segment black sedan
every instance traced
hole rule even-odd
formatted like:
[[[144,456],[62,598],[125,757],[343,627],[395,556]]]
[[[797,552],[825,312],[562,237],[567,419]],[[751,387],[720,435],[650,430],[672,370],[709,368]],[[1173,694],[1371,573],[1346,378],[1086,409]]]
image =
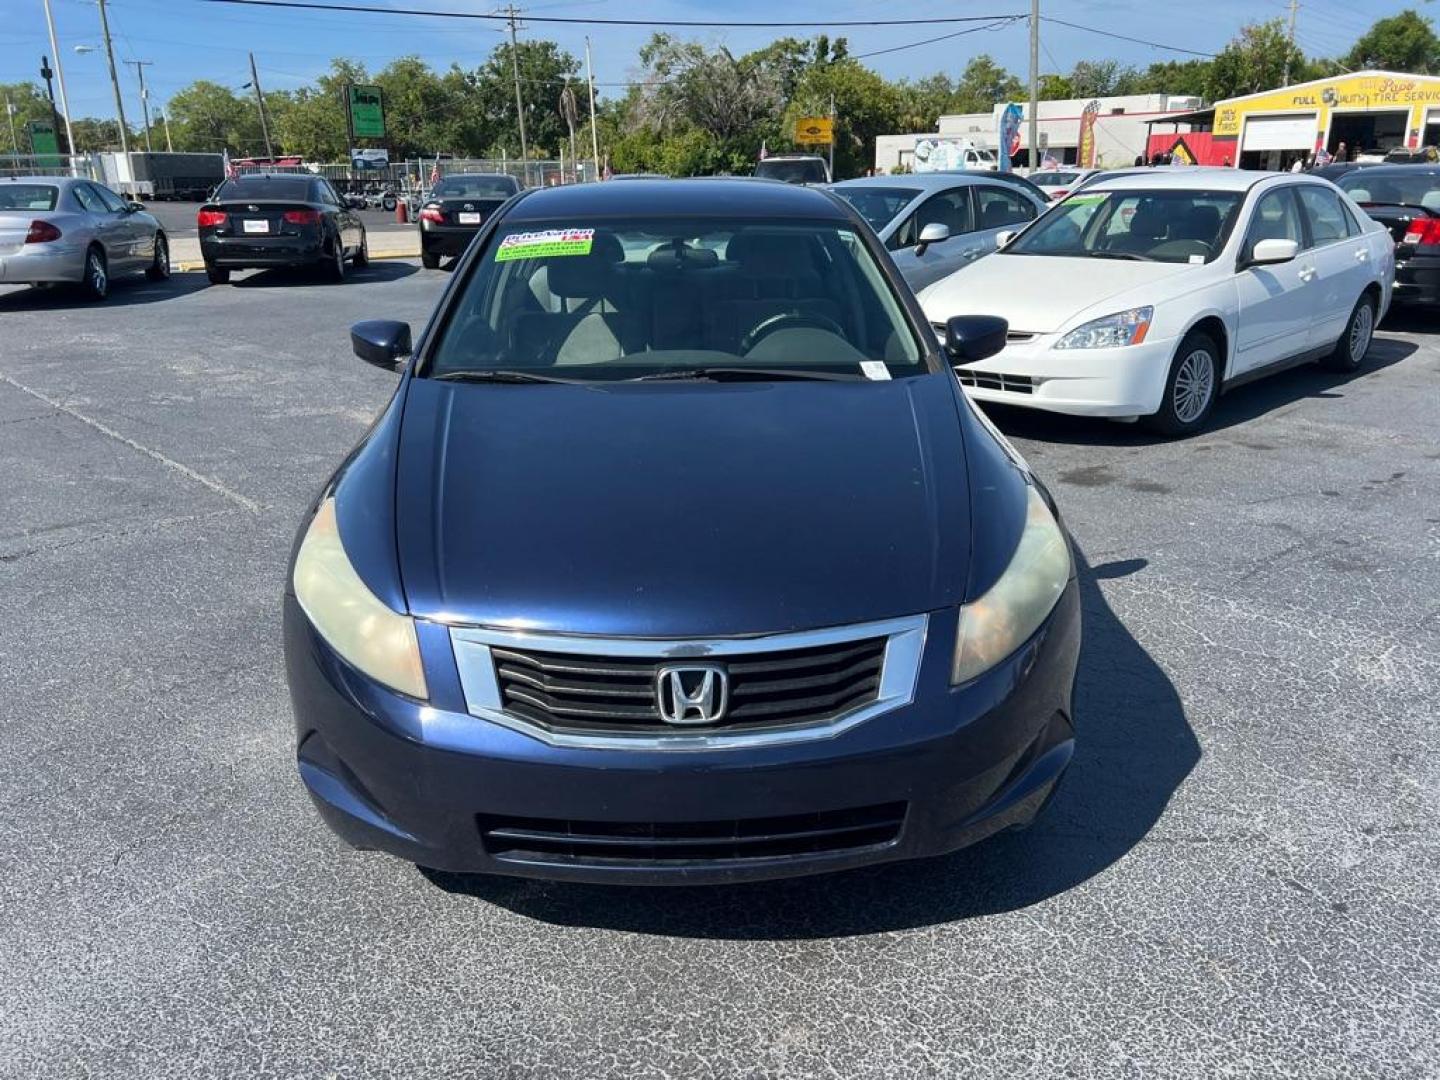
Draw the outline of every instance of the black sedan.
[[[1440,304],[1440,166],[1416,165],[1379,165],[1345,174],[1334,182],[1360,205],[1367,215],[1387,228],[1394,239],[1395,273],[1393,296],[1395,301]]]
[[[332,281],[344,280],[347,258],[358,268],[369,261],[367,234],[359,214],[348,207],[327,180],[303,174],[250,174],[227,180],[198,212],[197,221],[201,250],[209,280],[215,284],[228,283],[232,269],[316,266]]]
[[[438,268],[442,256],[456,256],[463,253],[472,238],[501,205],[520,190],[518,182],[512,177],[504,174],[456,174],[444,178],[436,184],[420,210],[419,223],[422,265],[431,269]]]

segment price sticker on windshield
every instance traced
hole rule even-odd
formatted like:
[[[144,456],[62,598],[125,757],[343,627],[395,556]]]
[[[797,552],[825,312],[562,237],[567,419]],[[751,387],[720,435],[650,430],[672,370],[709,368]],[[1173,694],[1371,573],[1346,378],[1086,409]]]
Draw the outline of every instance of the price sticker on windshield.
[[[590,255],[595,229],[552,229],[512,234],[503,238],[495,254],[495,262],[520,259],[583,255]]]

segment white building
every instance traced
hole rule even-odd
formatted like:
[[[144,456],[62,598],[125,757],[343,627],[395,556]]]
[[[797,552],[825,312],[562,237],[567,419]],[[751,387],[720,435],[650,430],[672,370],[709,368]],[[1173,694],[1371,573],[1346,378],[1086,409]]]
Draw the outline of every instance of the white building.
[[[1200,98],[1186,96],[1150,94],[1086,99],[1039,101],[1037,120],[1040,149],[1066,164],[1076,163],[1083,115],[1091,100],[1099,101],[1093,126],[1095,149],[1095,167],[1131,166],[1137,157],[1144,156],[1149,130],[1145,124],[1168,114],[1188,112],[1200,107]],[[991,112],[940,116],[936,132],[877,136],[875,164],[876,173],[889,173],[898,167],[913,172],[915,143],[920,139],[949,138],[992,149],[998,147],[1000,118],[1007,103],[998,103]],[[1029,102],[1019,102],[1024,117],[1020,130],[1021,150],[1017,156],[1019,165],[1027,163]]]

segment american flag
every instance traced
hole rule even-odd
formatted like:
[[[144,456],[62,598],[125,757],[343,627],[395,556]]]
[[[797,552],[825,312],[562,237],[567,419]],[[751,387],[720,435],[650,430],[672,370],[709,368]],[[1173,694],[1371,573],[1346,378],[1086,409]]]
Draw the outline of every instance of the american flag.
[[[439,183],[441,176],[437,157],[429,176],[429,186],[432,188]]]
[[[233,179],[238,175],[238,171],[229,159],[228,147],[223,149],[223,162],[224,174],[227,179]]]
[[[765,140],[762,140],[762,144],[757,158],[762,161],[766,160],[768,156],[768,149]]]

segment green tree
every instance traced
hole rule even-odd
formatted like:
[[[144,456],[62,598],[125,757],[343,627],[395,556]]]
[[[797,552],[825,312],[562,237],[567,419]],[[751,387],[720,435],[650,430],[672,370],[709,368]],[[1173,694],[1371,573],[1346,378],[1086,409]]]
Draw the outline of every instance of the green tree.
[[[1038,89],[1038,96],[1040,100],[1063,100],[1073,98],[1077,96],[1069,79],[1065,75],[1053,74],[1041,74]]]
[[[89,117],[72,118],[72,128],[74,135],[76,152],[83,153],[89,152],[119,150],[120,145],[120,130],[118,122],[114,120]],[[128,137],[133,145],[136,135],[130,133]]]
[[[348,139],[345,115],[345,88],[347,84],[371,82],[364,64],[338,57],[331,61],[330,71],[318,78],[314,86],[300,88],[292,94],[289,105],[276,120],[272,134],[287,153],[297,154],[310,161],[335,162],[348,157]]]
[[[987,54],[982,53],[971,59],[962,73],[949,111],[955,113],[975,113],[990,112],[996,104],[1020,100],[1024,90],[1020,80],[999,65]]]
[[[794,132],[794,121],[804,116],[828,116],[833,100],[835,113],[834,148],[835,175],[837,179],[856,175],[874,163],[875,136],[900,131],[902,111],[902,96],[897,88],[855,60],[845,59],[840,61],[814,65],[806,71],[785,109],[781,130]]]
[[[515,54],[518,58],[524,103],[527,140],[532,157],[556,157],[561,146],[568,143],[568,129],[559,111],[559,100],[567,82],[575,82],[579,67],[578,61],[551,41],[520,41]],[[480,128],[489,140],[483,151],[498,156],[501,150],[513,158],[520,155],[519,125],[516,117],[511,45],[503,42],[472,75],[470,101],[484,121]]]
[[[1143,93],[1183,95],[1205,98],[1209,91],[1211,78],[1211,61],[1200,59],[1181,61],[1162,61],[1150,64],[1142,73],[1136,74],[1133,93]]]
[[[1302,51],[1290,43],[1283,21],[1279,18],[1260,23],[1247,24],[1210,64],[1206,96],[1215,100],[1253,93],[1282,85],[1287,67],[1287,60],[1292,83],[1308,76],[1309,69]]]
[[[1107,59],[1096,61],[1078,61],[1067,79],[1072,92],[1070,96],[1077,98],[1088,98],[1135,93],[1139,76],[1132,68],[1122,67],[1116,60]]]
[[[239,94],[229,88],[208,80],[198,80],[173,95],[168,105],[168,115],[173,142],[177,150],[217,152],[227,149],[238,155],[263,154],[264,146],[256,101],[248,94]]]
[[[11,125],[6,121],[0,128],[0,151],[7,155],[14,153],[25,155],[31,154],[27,124],[33,120],[52,121],[51,104],[38,84],[27,82],[17,83],[0,84],[0,110],[7,104],[16,111],[12,114],[14,137],[13,145],[11,139]],[[57,141],[63,146],[64,136],[63,127],[57,133]]]
[[[1417,74],[1434,74],[1440,71],[1440,40],[1435,33],[1430,20],[1410,8],[1394,16],[1378,20],[1357,41],[1344,60],[1345,66],[1353,70],[1378,69]]]

